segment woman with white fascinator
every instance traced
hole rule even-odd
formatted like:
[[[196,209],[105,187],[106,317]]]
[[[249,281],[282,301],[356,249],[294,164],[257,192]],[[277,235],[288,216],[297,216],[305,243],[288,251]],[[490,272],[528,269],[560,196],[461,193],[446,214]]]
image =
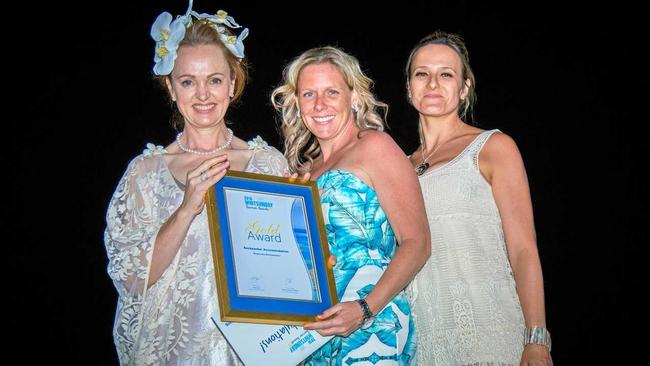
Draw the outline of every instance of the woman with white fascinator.
[[[166,147],[149,144],[143,153],[132,160],[118,185],[108,208],[105,244],[109,259],[108,271],[119,295],[114,327],[114,339],[121,364],[224,365],[240,364],[239,360],[209,318],[218,307],[212,262],[210,238],[204,201],[205,192],[225,175],[227,169],[275,175],[288,175],[288,165],[282,154],[258,137],[248,142],[238,139],[226,125],[225,116],[231,103],[239,100],[246,82],[247,71],[243,42],[249,31],[244,28],[237,37],[233,32],[242,28],[222,9],[213,15],[194,12],[191,1],[187,12],[175,19],[167,12],[161,13],[152,27],[151,34],[156,43],[154,73],[177,108],[175,127],[181,130],[175,141]]]

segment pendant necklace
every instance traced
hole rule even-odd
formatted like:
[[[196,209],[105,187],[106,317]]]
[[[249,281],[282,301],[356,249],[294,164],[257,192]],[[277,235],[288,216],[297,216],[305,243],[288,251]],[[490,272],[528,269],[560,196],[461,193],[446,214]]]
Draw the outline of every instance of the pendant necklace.
[[[423,159],[422,163],[421,163],[415,167],[415,171],[418,176],[421,176],[431,165],[427,162],[430,157],[442,146],[453,139],[454,135],[458,129],[462,126],[462,123],[459,123],[452,133],[450,138],[445,141],[445,142],[437,144],[432,151],[427,157]],[[421,155],[424,156],[424,145],[422,142],[421,147]]]

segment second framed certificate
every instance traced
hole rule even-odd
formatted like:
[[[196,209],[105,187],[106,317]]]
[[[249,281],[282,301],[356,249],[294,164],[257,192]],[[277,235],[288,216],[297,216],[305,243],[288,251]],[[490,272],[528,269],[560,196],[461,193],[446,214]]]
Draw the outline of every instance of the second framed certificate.
[[[209,190],[206,199],[219,304],[222,321],[246,322],[250,323],[300,325],[315,320],[315,316],[338,302],[333,275],[328,263],[329,253],[317,186],[314,182],[291,181],[287,178],[249,173],[229,171],[222,179]]]

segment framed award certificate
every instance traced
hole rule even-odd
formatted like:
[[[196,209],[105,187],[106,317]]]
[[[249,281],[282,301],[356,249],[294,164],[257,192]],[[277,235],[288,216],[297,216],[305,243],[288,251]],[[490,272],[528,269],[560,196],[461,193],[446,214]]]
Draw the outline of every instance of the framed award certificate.
[[[329,252],[320,203],[320,197],[315,182],[290,181],[289,178],[241,172],[229,171],[220,181],[208,190],[206,200],[221,321],[267,324],[299,325],[315,320],[315,316],[338,302],[333,274],[328,264]]]

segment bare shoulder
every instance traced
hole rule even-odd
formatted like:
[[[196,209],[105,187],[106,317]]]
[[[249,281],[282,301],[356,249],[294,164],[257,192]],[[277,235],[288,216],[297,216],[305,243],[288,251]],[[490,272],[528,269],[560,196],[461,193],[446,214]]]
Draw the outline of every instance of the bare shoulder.
[[[493,182],[493,178],[496,172],[519,172],[524,171],[523,162],[520,152],[513,138],[504,133],[497,132],[492,134],[483,147],[479,156],[479,168],[481,173],[491,185]]]
[[[374,131],[364,133],[359,140],[355,156],[355,163],[371,177],[375,177],[378,174],[385,177],[402,175],[408,172],[413,172],[412,166],[402,149],[398,146],[391,136],[384,132]]]
[[[481,155],[486,158],[494,157],[495,158],[501,158],[505,156],[519,156],[519,150],[513,138],[506,134],[501,132],[494,132],[489,138],[486,142],[481,152]]]
[[[383,152],[385,153],[390,151],[399,150],[401,153],[401,150],[393,139],[390,135],[384,132],[376,131],[363,131],[360,137],[359,144],[359,148],[366,153],[372,153]]]

